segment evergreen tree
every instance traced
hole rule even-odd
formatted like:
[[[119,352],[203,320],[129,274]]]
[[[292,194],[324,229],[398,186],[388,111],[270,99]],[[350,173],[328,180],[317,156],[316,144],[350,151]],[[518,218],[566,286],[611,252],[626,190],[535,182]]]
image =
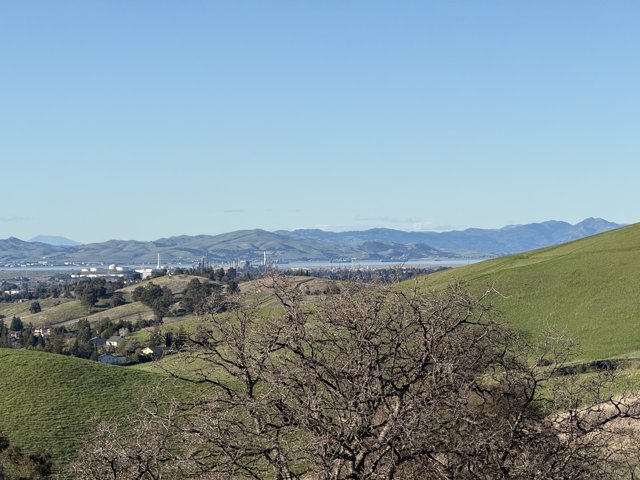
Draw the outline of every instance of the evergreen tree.
[[[9,337],[9,330],[6,326],[3,319],[0,319],[0,348],[6,348],[10,346]]]
[[[12,331],[22,331],[24,327],[20,317],[14,316],[13,316],[9,329]]]
[[[113,308],[114,307],[120,306],[126,304],[126,301],[123,293],[118,291],[117,291],[112,293],[112,295],[109,302],[109,306]]]
[[[39,302],[37,301],[33,301],[30,306],[30,313],[35,314],[41,312],[41,307]]]

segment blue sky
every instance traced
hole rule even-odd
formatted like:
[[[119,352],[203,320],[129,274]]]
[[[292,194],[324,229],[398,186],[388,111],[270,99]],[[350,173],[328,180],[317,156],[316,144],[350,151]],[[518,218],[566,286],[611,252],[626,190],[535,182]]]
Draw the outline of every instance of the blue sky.
[[[147,240],[182,234],[214,234],[241,229],[323,228],[333,230],[387,227],[414,230],[490,227],[555,219],[576,222],[593,215],[622,223],[638,222],[640,163],[640,55],[639,3],[631,1],[476,1],[161,1],[14,1],[0,2],[0,174],[1,181],[0,238],[56,234],[87,242],[116,238]]]

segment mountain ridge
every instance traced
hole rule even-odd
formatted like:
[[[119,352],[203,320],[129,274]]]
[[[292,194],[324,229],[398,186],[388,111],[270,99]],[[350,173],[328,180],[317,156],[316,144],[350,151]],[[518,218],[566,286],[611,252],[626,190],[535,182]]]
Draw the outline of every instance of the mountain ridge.
[[[27,262],[95,262],[133,264],[156,262],[159,252],[164,263],[193,262],[205,257],[213,261],[228,261],[241,258],[260,262],[265,251],[272,261],[380,260],[401,262],[416,259],[446,259],[501,256],[571,241],[622,226],[602,219],[588,218],[574,225],[558,221],[506,226],[500,229],[487,229],[471,228],[460,231],[438,232],[412,232],[383,228],[378,228],[361,231],[331,232],[314,229],[268,231],[261,229],[240,230],[216,235],[204,235],[164,237],[153,241],[123,240],[114,239],[104,242],[75,245],[53,245],[42,242],[28,242],[12,237],[0,241],[0,264]]]
[[[289,235],[307,238],[315,238],[355,245],[367,240],[390,241],[397,243],[423,243],[435,248],[463,255],[475,254],[497,256],[519,252],[574,240],[590,235],[622,227],[623,225],[592,217],[573,225],[567,222],[552,220],[544,222],[521,225],[511,225],[497,229],[486,229],[472,228],[443,232],[407,232],[391,229],[379,228],[362,231],[330,232],[315,229],[305,229],[290,231]]]

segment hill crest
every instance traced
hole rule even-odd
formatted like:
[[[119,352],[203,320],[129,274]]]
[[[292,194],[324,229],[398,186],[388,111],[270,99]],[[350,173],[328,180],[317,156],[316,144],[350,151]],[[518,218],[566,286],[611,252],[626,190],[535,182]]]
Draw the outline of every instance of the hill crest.
[[[640,296],[640,223],[563,244],[508,256],[422,277],[419,283],[426,288],[441,288],[453,281],[464,281],[473,291],[481,292],[491,285],[503,295],[494,298],[496,307],[501,311],[503,320],[531,333],[540,335],[548,325],[565,331],[580,344],[579,358],[591,360],[640,354],[640,304],[637,300]]]

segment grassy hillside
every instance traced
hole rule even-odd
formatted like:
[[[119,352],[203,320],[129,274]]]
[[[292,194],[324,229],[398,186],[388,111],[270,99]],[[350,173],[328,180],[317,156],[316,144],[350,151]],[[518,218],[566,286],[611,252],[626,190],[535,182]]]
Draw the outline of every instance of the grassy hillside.
[[[132,293],[137,287],[145,287],[149,284],[152,283],[159,286],[169,288],[174,294],[181,293],[186,289],[191,280],[196,279],[202,282],[209,282],[209,280],[205,278],[191,275],[182,274],[180,275],[169,275],[157,277],[133,284],[120,290],[126,295]]]
[[[22,320],[26,324],[31,324],[35,326],[46,325],[51,325],[58,326],[63,325],[67,326],[72,325],[81,319],[87,319],[91,322],[96,322],[108,317],[112,320],[126,320],[134,322],[139,319],[148,319],[154,317],[151,309],[138,302],[136,302],[112,308],[105,308],[96,312],[89,314],[86,308],[79,301],[71,300],[56,305],[50,302],[45,301],[40,301],[42,307],[42,311],[36,314],[28,313],[29,303],[17,304],[7,304],[10,305],[26,305],[26,314],[24,311],[16,313]],[[10,314],[6,318],[11,319]]]
[[[122,320],[123,321],[130,321],[134,323],[139,319],[153,319],[153,313],[151,309],[140,302],[134,302],[132,303],[123,305],[107,309],[106,310],[94,313],[88,316],[83,316],[91,323],[99,321],[108,318],[114,321]]]
[[[176,384],[158,370],[154,373],[120,367],[109,366],[65,356],[25,350],[0,349],[0,425],[0,429],[13,441],[33,449],[41,447],[50,451],[59,465],[71,457],[95,425],[94,418],[113,418],[132,413],[136,410],[138,402],[156,386],[167,382],[164,387],[173,394],[184,395],[193,391],[194,386]]]
[[[258,307],[260,308],[276,306],[278,303],[271,289],[271,281],[266,278],[247,282],[240,284],[240,302],[243,306]],[[316,301],[323,293],[334,288],[339,284],[335,281],[326,279],[307,276],[288,276],[287,280],[291,286],[303,294],[303,302],[310,302]]]
[[[538,334],[544,330],[546,325],[552,325],[565,329],[580,345],[579,359],[597,359],[640,354],[640,223],[631,226],[562,245],[483,262],[469,266],[441,272],[421,278],[420,282],[423,287],[441,288],[455,279],[467,282],[472,290],[479,291],[492,284],[505,298],[494,297],[493,302],[504,315],[503,320],[527,331]]]
[[[140,318],[152,318],[151,309],[137,302],[113,308],[109,308],[106,300],[102,300],[95,308],[93,313],[89,314],[86,308],[78,300],[50,298],[39,300],[42,311],[33,315],[28,311],[32,302],[12,303],[0,304],[0,312],[10,321],[11,317],[15,315],[20,317],[25,324],[42,325],[70,325],[81,319],[87,318],[91,322],[100,320],[108,317],[113,320],[128,320],[134,322]],[[125,298],[131,302],[133,290],[139,286],[145,286],[152,282],[161,286],[166,286],[175,294],[182,293],[192,278],[197,278],[204,283],[209,280],[187,275],[177,275],[160,277],[135,284],[120,290],[125,294]]]
[[[0,315],[4,315],[9,321],[14,316],[22,317],[23,319],[31,315],[30,312],[31,301],[25,301],[20,303],[17,302],[13,303],[0,303]],[[42,309],[49,309],[71,302],[71,299],[57,298],[48,298],[44,299],[40,299],[39,302]]]
[[[71,323],[72,321],[87,317],[88,313],[86,308],[78,300],[73,300],[50,307],[41,303],[42,311],[36,314],[25,314],[21,316],[23,323],[27,324],[31,323],[35,326],[44,325],[57,325],[65,323]]]

